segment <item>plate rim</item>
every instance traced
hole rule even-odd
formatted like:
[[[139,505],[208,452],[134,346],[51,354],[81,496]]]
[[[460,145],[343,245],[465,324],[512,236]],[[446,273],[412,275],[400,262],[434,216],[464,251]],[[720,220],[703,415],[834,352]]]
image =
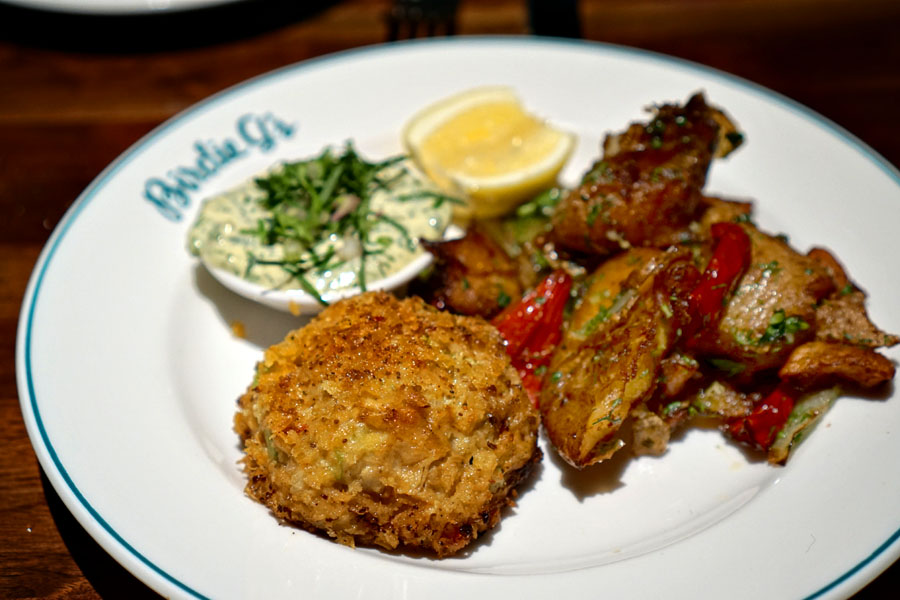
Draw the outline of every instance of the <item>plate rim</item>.
[[[171,14],[202,10],[214,7],[248,1],[246,0],[177,0],[167,3],[161,2],[159,6],[151,6],[148,0],[123,0],[119,1],[103,0],[99,2],[79,2],[75,0],[0,0],[5,3],[29,10],[38,10],[61,15],[66,14],[74,15],[119,17],[160,14]]]
[[[328,62],[335,63],[368,54],[401,52],[420,46],[460,46],[488,44],[578,48],[665,64],[723,81],[782,106],[812,125],[825,130],[845,143],[882,171],[900,188],[900,170],[850,131],[799,102],[757,83],[701,63],[636,47],[579,39],[484,35],[409,40],[351,48],[286,65],[260,74],[223,89],[193,104],[169,118],[138,139],[100,172],[78,196],[63,216],[42,249],[29,278],[20,310],[16,340],[16,376],[20,407],[32,446],[48,478],[68,509],[104,550],[145,584],[161,593],[170,593],[173,589],[199,599],[205,596],[152,562],[115,530],[90,503],[72,479],[55,450],[42,421],[33,379],[31,338],[39,295],[46,271],[71,226],[109,180],[164,134],[235,94],[244,93],[255,87],[274,83],[279,79]],[[860,581],[854,592],[863,588],[900,557],[900,526],[883,543],[849,569],[806,597],[805,600],[819,598],[847,583],[867,568],[878,569]]]

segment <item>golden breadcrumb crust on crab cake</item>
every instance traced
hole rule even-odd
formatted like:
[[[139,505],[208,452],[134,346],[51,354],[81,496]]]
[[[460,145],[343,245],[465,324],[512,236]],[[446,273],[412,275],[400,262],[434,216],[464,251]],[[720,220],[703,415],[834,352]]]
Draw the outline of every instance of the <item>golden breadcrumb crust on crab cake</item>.
[[[373,544],[387,548],[423,549],[441,556],[452,555],[499,521],[504,507],[513,503],[515,488],[542,457],[537,444],[539,418],[506,354],[498,331],[482,319],[440,312],[417,298],[398,299],[388,293],[370,292],[334,304],[265,352],[253,383],[240,399],[234,427],[244,442],[248,494],[270,508],[281,519],[313,531],[321,531],[345,544]]]

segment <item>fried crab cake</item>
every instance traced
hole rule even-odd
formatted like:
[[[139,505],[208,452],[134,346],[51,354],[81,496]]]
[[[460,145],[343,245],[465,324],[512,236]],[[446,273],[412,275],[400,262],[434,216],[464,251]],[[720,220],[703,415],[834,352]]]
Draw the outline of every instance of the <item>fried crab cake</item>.
[[[372,292],[332,304],[306,325],[266,351],[250,388],[240,399],[234,427],[244,442],[248,494],[270,508],[278,518],[313,531],[322,531],[343,544],[373,544],[387,548],[423,549],[444,557],[453,554],[500,521],[502,508],[513,503],[516,488],[542,456],[537,444],[539,418],[505,352],[499,333],[482,319],[439,312],[418,298],[398,299],[388,293]]]

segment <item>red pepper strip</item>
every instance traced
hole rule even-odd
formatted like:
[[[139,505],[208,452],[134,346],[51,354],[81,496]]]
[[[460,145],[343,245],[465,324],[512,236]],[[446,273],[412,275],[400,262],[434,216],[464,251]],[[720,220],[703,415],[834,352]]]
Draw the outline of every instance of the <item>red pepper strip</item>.
[[[564,270],[557,270],[550,274],[533,290],[525,295],[521,300],[507,308],[493,319],[492,323],[500,332],[506,342],[506,350],[514,367],[519,371],[525,388],[532,400],[536,404],[542,381],[541,377],[535,373],[537,369],[548,364],[552,353],[561,338],[561,329],[564,311],[572,284],[571,278]]]
[[[718,321],[726,303],[726,299],[733,291],[751,263],[751,241],[744,229],[735,223],[720,222],[711,225],[711,234],[715,244],[712,256],[696,287],[690,292],[689,305],[692,317],[692,323],[690,329],[694,332]]]
[[[791,391],[782,385],[778,387],[759,403],[748,416],[734,419],[728,423],[728,431],[732,438],[752,445],[763,451],[767,451],[775,439],[778,432],[782,430],[795,404],[795,398]]]
[[[554,336],[558,338],[560,334],[558,327],[554,328],[551,319],[556,320],[561,325],[563,312],[571,287],[571,278],[564,270],[556,270],[539,283],[537,287],[523,296],[518,302],[508,307],[493,319],[492,323],[500,332],[506,341],[507,353],[512,357],[517,357],[526,349],[537,350],[539,344],[551,341]]]

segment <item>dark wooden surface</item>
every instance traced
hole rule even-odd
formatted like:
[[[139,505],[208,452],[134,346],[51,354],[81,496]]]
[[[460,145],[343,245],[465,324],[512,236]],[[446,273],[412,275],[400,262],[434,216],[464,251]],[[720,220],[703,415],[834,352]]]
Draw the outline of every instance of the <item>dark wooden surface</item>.
[[[14,345],[18,313],[28,276],[40,249],[68,206],[103,168],[143,134],[177,112],[219,90],[270,69],[339,50],[385,41],[389,0],[305,1],[260,0],[199,12],[126,18],[88,17],[30,11],[0,4],[0,341],[0,598],[141,598],[155,595],[107,556],[77,524],[44,479],[24,429],[15,382]],[[888,0],[583,0],[579,5],[582,37],[638,47],[686,58],[742,76],[798,100],[849,130],[895,165],[900,165],[900,2]],[[461,0],[455,33],[530,35],[528,3],[523,0]],[[900,568],[897,564],[856,596],[864,599],[896,597]],[[542,21],[538,29],[559,32],[558,24]],[[885,468],[893,468],[894,457],[886,457]]]

